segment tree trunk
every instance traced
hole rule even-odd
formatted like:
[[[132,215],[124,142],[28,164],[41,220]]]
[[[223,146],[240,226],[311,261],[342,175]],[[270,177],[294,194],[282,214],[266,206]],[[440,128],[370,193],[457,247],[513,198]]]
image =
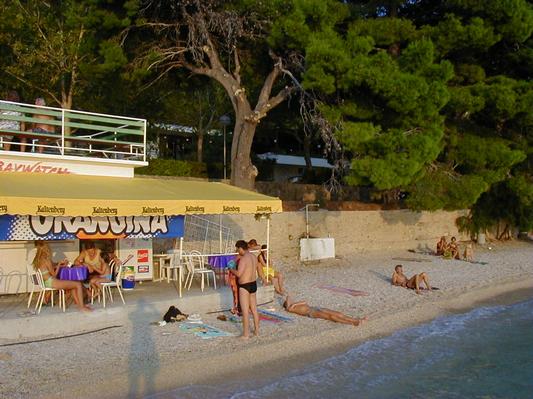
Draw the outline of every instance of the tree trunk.
[[[255,123],[246,121],[243,113],[237,113],[235,127],[232,143],[231,154],[231,184],[245,189],[252,190],[255,188],[255,179],[258,173],[256,168],[251,161],[251,148],[257,124]]]
[[[199,130],[197,133],[197,162],[201,163],[202,161],[203,163],[203,150],[204,136],[204,132]]]
[[[312,173],[311,149],[311,138],[309,135],[305,135],[303,141],[303,148],[306,167],[306,174],[309,175]]]

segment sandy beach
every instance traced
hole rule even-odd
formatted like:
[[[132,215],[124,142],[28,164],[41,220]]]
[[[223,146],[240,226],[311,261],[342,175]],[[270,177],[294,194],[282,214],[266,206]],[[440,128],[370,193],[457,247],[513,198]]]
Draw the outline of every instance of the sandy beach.
[[[274,260],[286,277],[286,287],[295,299],[305,300],[314,305],[339,310],[355,317],[368,316],[370,320],[359,328],[294,315],[294,322],[276,324],[263,321],[260,336],[243,343],[235,337],[228,337],[203,340],[180,330],[175,323],[161,327],[148,324],[133,324],[133,328],[122,327],[76,337],[30,344],[0,347],[0,396],[12,398],[41,397],[51,398],[92,397],[108,398],[139,397],[160,393],[157,397],[166,397],[165,392],[191,384],[215,384],[239,378],[267,379],[282,375],[287,371],[344,351],[364,341],[388,335],[395,331],[433,319],[439,316],[463,311],[487,303],[514,301],[533,295],[533,244],[526,242],[510,242],[475,248],[475,259],[488,264],[470,263],[403,251],[357,253],[349,257],[303,265],[283,259]],[[390,278],[395,264],[403,264],[406,276],[424,271],[429,274],[431,283],[440,290],[416,295],[414,291],[391,286]],[[218,314],[202,315],[202,321],[236,335],[240,334],[240,324],[215,319]],[[355,297],[322,289],[318,285],[333,285],[366,292],[370,295]],[[281,308],[281,297],[265,307],[288,316]]]

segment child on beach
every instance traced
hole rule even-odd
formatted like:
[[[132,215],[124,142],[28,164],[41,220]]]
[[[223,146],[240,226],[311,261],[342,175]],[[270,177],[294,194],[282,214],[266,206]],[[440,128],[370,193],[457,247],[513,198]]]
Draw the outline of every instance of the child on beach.
[[[282,306],[289,312],[304,316],[311,318],[318,318],[344,324],[349,324],[355,326],[359,326],[369,319],[368,317],[358,318],[353,318],[337,311],[325,308],[315,307],[310,307],[306,301],[293,302],[288,294]]]
[[[262,271],[265,278],[263,280],[265,283],[267,279],[271,279],[274,285],[275,291],[280,295],[284,295],[285,291],[283,285],[283,278],[282,274],[271,265],[271,259],[269,259],[269,266],[267,269],[267,257],[266,255],[267,245],[262,245],[261,248],[262,250],[258,256],[258,261],[262,267]]]
[[[474,255],[473,248],[471,243],[469,243],[465,248],[463,255],[463,258],[465,261],[472,262],[474,261],[473,257]]]

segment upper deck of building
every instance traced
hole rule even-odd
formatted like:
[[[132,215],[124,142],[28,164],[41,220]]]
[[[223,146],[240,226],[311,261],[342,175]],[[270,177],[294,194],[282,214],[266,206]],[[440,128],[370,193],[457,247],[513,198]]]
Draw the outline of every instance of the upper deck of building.
[[[146,158],[146,120],[142,119],[81,111],[6,101],[0,101],[0,171],[18,171],[33,172],[32,165],[42,168],[48,165],[48,170],[58,170],[67,173],[106,175],[132,177],[134,167],[147,165]]]

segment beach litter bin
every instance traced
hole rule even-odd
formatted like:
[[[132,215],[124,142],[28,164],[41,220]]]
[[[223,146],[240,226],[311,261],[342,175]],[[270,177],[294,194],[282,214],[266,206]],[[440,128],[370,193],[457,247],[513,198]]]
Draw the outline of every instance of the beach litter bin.
[[[121,283],[123,291],[124,290],[130,290],[134,289],[135,285],[135,273],[133,267],[134,266],[123,266],[123,273]]]

